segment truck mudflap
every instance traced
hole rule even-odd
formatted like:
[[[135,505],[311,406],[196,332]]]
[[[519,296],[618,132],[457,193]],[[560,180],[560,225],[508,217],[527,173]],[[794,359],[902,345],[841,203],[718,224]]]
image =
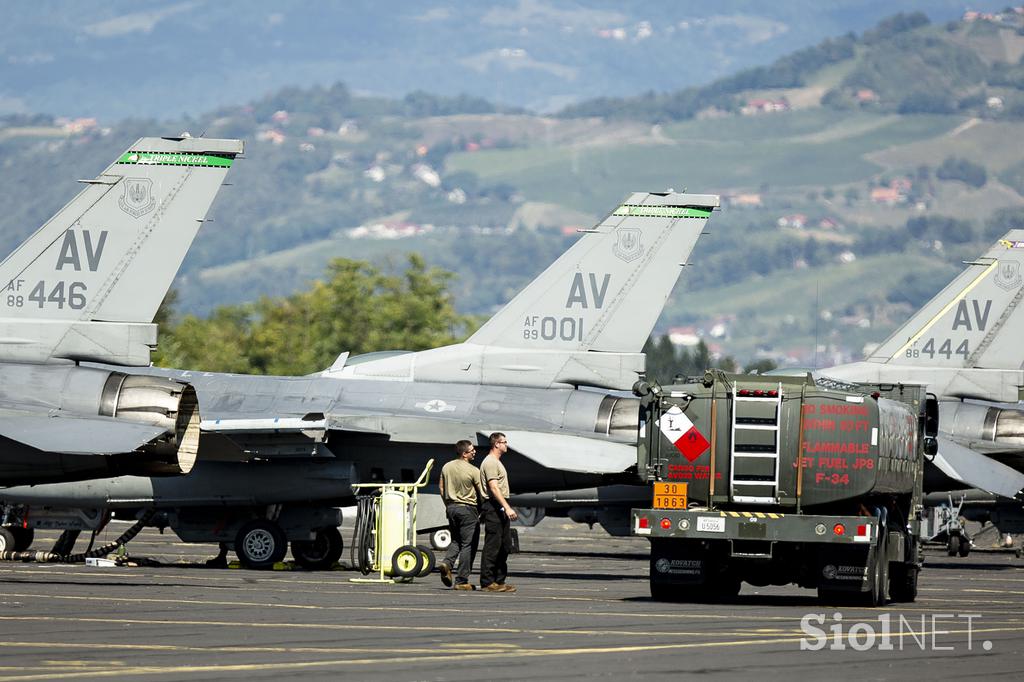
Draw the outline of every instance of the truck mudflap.
[[[669,538],[716,541],[732,540],[741,541],[820,543],[871,546],[876,542],[879,526],[879,520],[873,516],[824,516],[762,512],[632,509],[632,535],[654,538]]]

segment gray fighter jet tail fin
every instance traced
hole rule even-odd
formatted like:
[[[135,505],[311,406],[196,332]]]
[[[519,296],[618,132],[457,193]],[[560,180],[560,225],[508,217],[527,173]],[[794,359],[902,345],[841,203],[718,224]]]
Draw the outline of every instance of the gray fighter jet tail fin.
[[[982,257],[967,264],[967,268],[874,351],[868,361],[873,362],[948,368],[1020,369],[1024,360],[1019,342],[1024,332],[1024,307],[1019,305],[1024,295],[1024,230],[1011,230],[994,244]]]
[[[671,193],[635,193],[578,241],[464,343],[343,367],[333,367],[327,372],[355,376],[460,383],[485,383],[531,387],[572,386],[629,389],[645,369],[642,348],[654,325],[713,209],[720,205],[718,196]]]
[[[141,138],[95,179],[83,181],[86,187],[0,264],[0,360],[34,362],[55,360],[87,360],[129,365],[148,365],[150,350],[156,340],[154,316],[236,156],[244,152],[241,140],[186,138]]]
[[[669,193],[635,193],[594,228],[590,230],[468,339],[467,343],[508,348],[635,353],[640,352],[678,278],[680,272],[713,209],[719,205],[718,196]]]

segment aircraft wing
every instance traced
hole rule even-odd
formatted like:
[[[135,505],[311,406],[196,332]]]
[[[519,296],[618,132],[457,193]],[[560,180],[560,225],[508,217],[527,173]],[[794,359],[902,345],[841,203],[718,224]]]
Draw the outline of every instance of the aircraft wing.
[[[1024,488],[1024,474],[997,461],[963,446],[944,436],[939,436],[939,450],[932,463],[946,475],[953,479],[964,483],[973,488],[978,488],[996,494],[1012,498]]]
[[[510,441],[511,449],[547,468],[578,473],[607,474],[624,472],[636,463],[636,446],[630,444],[561,433],[503,429]],[[494,430],[502,429],[500,424],[491,428],[476,424],[422,417],[374,414],[358,415],[329,415],[326,424],[330,430],[386,435],[391,442],[427,443],[433,442],[449,444],[474,432],[484,439]]]
[[[606,474],[622,473],[632,466],[636,466],[637,456],[636,446],[624,443],[594,439],[564,434],[527,431],[505,431],[511,449],[548,468],[579,473]],[[485,439],[486,434],[479,432]]]
[[[954,443],[958,444],[999,463],[1020,472],[1024,472],[1024,447],[1016,443],[1007,443],[973,439],[963,439],[953,436],[948,436]]]
[[[164,434],[167,430],[163,427],[105,417],[85,417],[50,414],[46,415],[4,411],[0,416],[0,435],[28,446],[47,452],[56,452],[72,455],[96,455],[131,452]]]

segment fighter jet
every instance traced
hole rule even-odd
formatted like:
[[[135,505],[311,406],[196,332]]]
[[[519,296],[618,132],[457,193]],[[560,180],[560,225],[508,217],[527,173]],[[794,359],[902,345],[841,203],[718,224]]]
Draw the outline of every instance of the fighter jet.
[[[1016,404],[1024,395],[1024,353],[1019,342],[1024,331],[1024,309],[1017,307],[1024,294],[1024,230],[1010,230],[979,259],[967,263],[966,269],[884,342],[864,361],[817,371],[821,379],[924,384],[940,398],[940,429],[939,452],[934,461],[936,468],[953,482],[951,487],[974,487],[1012,498],[1024,487],[1021,463],[1024,450],[1024,411]],[[945,490],[938,481],[927,483],[932,490]],[[985,453],[1017,469],[977,454]]]
[[[141,138],[94,179],[84,180],[81,192],[0,263],[0,449],[0,485],[65,481],[123,473],[172,474],[187,473],[196,461],[200,422],[195,390],[182,381],[143,374],[157,339],[153,317],[235,158],[244,150],[238,140],[175,138]],[[106,363],[106,368],[85,367],[89,363]]]
[[[1024,294],[1024,230],[1011,230],[994,244],[984,256],[967,264],[966,269],[902,327],[892,334],[866,361],[822,370],[820,375],[844,380],[901,381],[926,384],[940,399],[940,426],[939,451],[926,471],[925,490],[936,491],[925,498],[930,506],[959,499],[957,515],[944,515],[954,520],[961,515],[974,520],[993,522],[1002,533],[1024,533],[1024,512],[1020,500],[1024,486],[1024,411],[1019,402],[1024,396],[1024,354],[1020,342],[1024,326],[1024,313],[1018,306]],[[950,534],[948,538],[948,551],[966,556],[971,546],[969,539]]]
[[[86,482],[7,489],[1,496],[8,502],[37,505],[32,514],[39,519],[38,505],[116,509],[157,508],[166,513],[159,518],[185,540],[231,544],[247,566],[266,567],[282,559],[291,540],[293,556],[307,566],[320,567],[341,556],[340,540],[331,506],[352,502],[351,482],[414,481],[429,459],[448,456],[453,442],[468,437],[483,445],[491,431],[506,432],[511,449],[504,462],[518,491],[556,490],[632,479],[639,425],[637,401],[626,393],[644,372],[643,347],[697,239],[720,199],[716,196],[668,192],[634,194],[591,229],[464,343],[417,352],[386,352],[354,357],[343,352],[332,366],[313,376],[269,377],[153,369],[151,374],[193,385],[203,409],[197,467],[181,479],[128,476]]]

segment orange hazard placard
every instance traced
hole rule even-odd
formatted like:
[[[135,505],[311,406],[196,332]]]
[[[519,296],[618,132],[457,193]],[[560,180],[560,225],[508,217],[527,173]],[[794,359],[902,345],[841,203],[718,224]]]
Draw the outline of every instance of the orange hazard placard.
[[[652,507],[656,509],[681,509],[685,510],[687,507],[687,495],[688,483],[666,483],[658,482],[654,483],[653,502]]]

